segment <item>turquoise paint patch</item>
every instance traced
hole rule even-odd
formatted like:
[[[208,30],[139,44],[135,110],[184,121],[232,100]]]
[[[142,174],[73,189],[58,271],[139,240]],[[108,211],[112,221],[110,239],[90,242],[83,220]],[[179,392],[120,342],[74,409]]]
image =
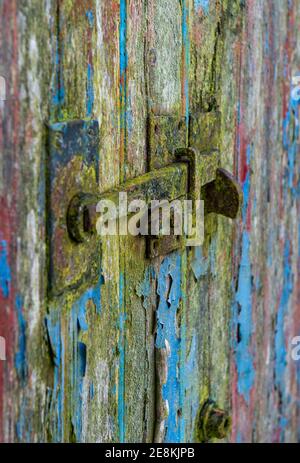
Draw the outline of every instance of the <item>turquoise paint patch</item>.
[[[157,293],[159,297],[159,303],[157,311],[157,331],[155,344],[158,349],[165,348],[165,341],[167,340],[170,346],[170,355],[168,359],[168,377],[167,382],[163,387],[163,399],[168,401],[169,405],[169,415],[166,421],[166,435],[165,442],[181,442],[183,425],[182,427],[181,395],[180,397],[181,388],[184,389],[184,377],[179,377],[180,367],[180,360],[182,344],[179,332],[177,330],[177,322],[176,317],[182,295],[181,292],[181,258],[179,254],[175,253],[165,259],[161,265],[158,278],[158,286]]]
[[[49,340],[54,368],[54,374],[53,389],[48,391],[50,406],[51,428],[52,440],[57,443],[63,442],[64,434],[64,387],[65,383],[64,376],[64,346],[61,334],[61,325],[59,312],[58,314],[56,310],[52,310],[46,318],[45,322]]]
[[[89,392],[89,396],[90,400],[93,400],[95,396],[95,393],[94,386],[93,382],[90,383]]]
[[[300,185],[295,185],[294,183],[296,171],[296,162],[298,151],[298,143],[300,131],[299,113],[300,101],[298,101],[292,97],[292,93],[293,89],[291,87],[291,93],[288,110],[286,115],[283,121],[283,146],[287,153],[288,157],[288,161],[285,174],[287,181],[285,184],[292,193],[293,197],[300,197]],[[285,195],[287,195],[287,191],[285,191]]]
[[[94,73],[93,69],[92,64],[89,63],[87,67],[87,80],[86,101],[86,116],[88,117],[92,117],[93,112],[94,100],[94,88],[93,83]]]
[[[155,278],[155,273],[154,269],[151,266],[146,269],[143,281],[137,285],[136,291],[138,296],[143,299],[143,308],[148,309],[152,302],[151,299],[151,280]]]
[[[216,251],[217,241],[215,236],[211,242],[209,249],[209,254],[208,258],[203,255],[202,248],[198,247],[194,248],[194,256],[191,265],[192,270],[196,279],[197,280],[208,275],[208,272],[215,277],[216,273]]]
[[[119,42],[120,58],[119,62],[120,74],[120,107],[121,105],[120,114],[120,126],[122,130],[126,133],[127,124],[130,119],[130,110],[128,113],[127,88],[127,67],[128,63],[127,44],[127,0],[120,0],[120,14],[119,37]],[[132,120],[131,123],[132,126]],[[132,129],[132,127],[129,128]]]
[[[1,240],[0,243],[0,288],[4,298],[8,298],[10,293],[11,281],[11,272],[10,267],[8,261],[8,252],[7,243],[5,240]]]
[[[70,380],[71,398],[71,408],[70,412],[74,435],[77,442],[81,442],[82,424],[83,390],[83,383],[86,372],[87,356],[87,347],[79,338],[81,332],[85,332],[88,330],[87,315],[87,305],[90,300],[93,303],[97,314],[101,314],[101,286],[105,282],[101,275],[96,286],[87,290],[73,305],[71,311],[69,325],[69,336],[72,349],[72,361],[68,363]],[[64,373],[65,369],[65,351],[63,339],[61,333],[61,314],[56,310],[51,310],[45,321],[48,334],[54,368],[54,378],[53,389],[49,392],[50,412],[52,428],[51,430],[52,436],[54,442],[63,442],[64,436],[64,401],[65,379]]]
[[[73,431],[76,438],[76,442],[81,442],[82,430],[83,393],[84,380],[86,372],[87,354],[87,348],[86,344],[80,341],[79,337],[81,332],[88,332],[87,311],[87,305],[89,301],[93,303],[97,314],[101,314],[101,287],[103,283],[103,277],[101,276],[96,286],[87,290],[73,305],[72,307],[69,331],[71,343],[73,347],[73,361],[71,367],[71,372],[70,377],[72,396],[71,418],[73,427]]]
[[[234,341],[235,359],[237,371],[237,385],[238,393],[243,396],[246,402],[250,403],[250,393],[255,381],[255,373],[253,357],[251,351],[251,340],[253,331],[252,308],[252,279],[250,255],[250,239],[249,234],[246,228],[247,224],[247,216],[250,199],[251,180],[250,175],[251,149],[250,144],[247,148],[247,160],[248,172],[243,185],[244,201],[242,214],[243,218],[244,229],[242,239],[242,253],[238,278],[238,287],[233,308],[234,331],[235,335]]]
[[[126,315],[124,305],[124,275],[121,273],[119,281],[119,308],[120,312],[119,317],[119,340],[118,344],[119,358],[118,400],[118,417],[119,439],[120,443],[124,443],[126,430],[125,427],[125,416],[126,412],[125,407],[125,335],[124,331],[125,329]],[[120,78],[120,126],[123,131],[124,129],[124,136],[126,139],[127,119],[128,119],[127,112],[127,67],[128,63],[127,46],[127,0],[120,0],[120,8],[119,17],[120,21],[119,28],[119,48],[120,56],[119,60]],[[126,146],[126,142],[124,139],[124,146]]]
[[[58,35],[56,39],[57,40],[55,58],[55,62],[56,70],[54,80],[52,102],[53,106],[58,107],[59,111],[64,103],[65,99],[65,92],[64,85],[62,68],[63,52],[63,46],[59,42],[58,38],[60,33],[60,23],[59,28]]]
[[[92,29],[94,25],[94,15],[92,10],[89,10],[86,12],[86,16],[88,20],[89,24],[89,25]]]
[[[194,7],[197,11],[198,10],[201,8],[205,14],[208,14],[209,12],[210,4],[210,0],[194,0]]]
[[[251,346],[251,338],[253,330],[252,311],[252,286],[251,265],[249,252],[250,246],[249,234],[244,231],[242,243],[242,256],[240,265],[238,291],[236,295],[235,310],[235,316],[236,324],[234,332],[237,333],[237,337],[235,346],[236,362],[238,377],[237,385],[239,394],[243,396],[245,400],[249,403],[251,390],[254,384],[255,376],[254,364],[250,350]]]
[[[209,260],[203,256],[202,249],[201,247],[196,247],[194,250],[194,257],[191,263],[191,267],[195,277],[197,281],[198,280],[207,274],[209,266]]]
[[[119,30],[120,36],[119,40],[120,54],[120,67],[121,89],[122,94],[126,89],[126,73],[128,61],[127,50],[127,0],[120,0],[120,23]]]
[[[26,346],[26,323],[25,319],[23,315],[23,302],[21,296],[17,295],[15,303],[16,310],[17,314],[18,328],[18,350],[15,355],[15,366],[17,371],[18,377],[22,384],[24,385],[25,381],[27,377],[27,369]]]

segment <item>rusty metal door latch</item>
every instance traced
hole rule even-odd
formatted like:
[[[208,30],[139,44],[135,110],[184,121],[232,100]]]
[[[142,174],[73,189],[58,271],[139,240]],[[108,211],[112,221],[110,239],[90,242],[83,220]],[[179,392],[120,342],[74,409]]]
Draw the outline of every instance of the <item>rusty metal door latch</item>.
[[[240,186],[228,172],[220,168],[220,160],[218,146],[218,128],[216,123],[219,119],[217,114],[203,115],[190,116],[188,140],[185,121],[168,116],[150,116],[148,125],[150,172],[122,184],[117,188],[108,192],[99,193],[98,176],[99,126],[97,121],[75,121],[50,125],[49,130],[49,159],[48,168],[49,176],[48,189],[49,213],[48,222],[50,277],[51,293],[58,294],[67,288],[76,287],[84,276],[89,277],[96,274],[97,263],[93,255],[100,252],[100,240],[96,237],[97,205],[102,199],[109,199],[118,206],[120,192],[127,193],[128,202],[135,200],[142,200],[150,207],[151,201],[167,200],[171,202],[180,199],[204,200],[205,215],[213,212],[232,218],[237,216],[242,198]],[[172,236],[148,236],[147,257],[152,258],[170,253],[183,245],[181,237]]]

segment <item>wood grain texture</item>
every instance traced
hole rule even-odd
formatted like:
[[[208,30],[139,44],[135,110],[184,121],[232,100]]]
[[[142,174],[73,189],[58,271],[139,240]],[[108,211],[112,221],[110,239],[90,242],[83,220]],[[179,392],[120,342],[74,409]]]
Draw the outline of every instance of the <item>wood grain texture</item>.
[[[46,1],[20,2],[12,2],[2,1],[1,6],[1,70],[7,82],[7,100],[1,103],[1,170],[0,179],[1,215],[1,249],[0,330],[6,340],[7,361],[0,364],[0,415],[0,440],[9,441],[17,441],[46,440],[45,414],[46,380],[49,363],[47,349],[44,339],[44,329],[43,320],[46,310],[46,288],[47,284],[45,254],[45,206],[44,202],[45,180],[45,132],[44,121],[48,119],[49,111],[49,84],[51,72],[52,36],[54,28],[52,4]]]
[[[239,329],[241,338],[234,342],[232,371],[235,378],[233,384],[234,440],[250,441],[299,442],[299,364],[293,361],[290,354],[291,339],[299,332],[299,271],[299,161],[298,129],[293,121],[300,107],[294,106],[291,97],[291,82],[293,75],[298,75],[299,59],[298,23],[299,19],[299,1],[288,4],[274,1],[263,5],[257,2],[250,3],[247,7],[243,36],[245,42],[252,44],[249,49],[242,49],[239,106],[237,122],[237,139],[236,162],[239,177],[246,194],[242,224],[239,231],[240,246],[235,252],[235,263],[238,273],[236,300],[233,313],[234,329]]]
[[[300,335],[299,125],[295,122],[300,108],[291,97],[292,77],[300,74],[299,47],[300,0],[285,2],[278,0],[27,0],[1,0],[0,73],[7,81],[7,99],[0,102],[0,336],[5,337],[7,361],[0,361],[0,441],[113,442],[199,442],[199,409],[210,398],[232,415],[233,427],[228,442],[300,442],[300,420],[299,399],[300,369],[290,356],[292,338]],[[147,171],[151,166],[147,136],[149,115],[170,115],[184,118],[188,127],[190,113],[220,114],[220,127],[217,139],[222,166],[235,174],[244,189],[244,206],[237,222],[210,214],[205,223],[204,246],[151,261],[145,259],[145,240],[131,237],[111,237],[101,243],[98,277],[58,296],[49,298],[47,252],[47,123],[96,119],[100,128],[99,167],[99,192],[104,192]],[[88,188],[89,176],[79,158],[77,167]],[[71,166],[61,173],[61,182],[67,181]]]
[[[51,440],[85,442],[83,441],[106,442],[119,440],[120,429],[119,408],[122,401],[122,365],[120,365],[120,324],[122,310],[121,281],[119,266],[119,243],[117,237],[112,237],[103,244],[99,258],[99,274],[98,281],[88,282],[76,291],[64,295],[57,300],[50,301],[49,315],[50,321],[58,332],[58,347],[61,351],[60,365],[54,365],[54,387],[52,392],[54,416],[50,417]],[[103,3],[92,1],[58,1],[57,6],[58,44],[56,65],[59,81],[57,90],[60,95],[55,113],[55,120],[68,120],[84,118],[98,118],[101,138],[99,157],[100,180],[99,189],[104,191],[119,183],[120,171],[119,160],[121,156],[120,115],[119,27],[120,21],[120,2]]]
[[[128,236],[120,238],[121,265],[124,282],[124,338],[123,342],[124,368],[124,393],[123,421],[124,429],[121,442],[151,442],[153,433],[154,409],[154,368],[153,345],[153,308],[150,302],[151,298],[151,273],[145,261],[145,239]],[[124,72],[125,77],[123,90],[124,94],[124,102],[121,119],[124,123],[123,129],[124,149],[124,161],[122,165],[123,179],[133,179],[147,171],[147,143],[146,139],[147,123],[146,85],[144,59],[145,47],[145,34],[146,20],[145,13],[147,1],[135,1],[123,2],[124,18],[124,27],[126,35],[122,46],[126,57]]]

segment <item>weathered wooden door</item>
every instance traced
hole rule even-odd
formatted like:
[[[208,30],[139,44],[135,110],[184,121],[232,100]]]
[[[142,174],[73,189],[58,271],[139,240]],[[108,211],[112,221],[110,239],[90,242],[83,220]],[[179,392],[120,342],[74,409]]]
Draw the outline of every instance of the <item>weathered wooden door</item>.
[[[293,123],[298,108],[290,97],[290,84],[299,67],[299,1],[177,0],[1,0],[1,71],[6,83],[6,98],[1,103],[1,149],[0,334],[6,341],[6,361],[0,361],[0,441],[109,442],[197,442],[208,439],[225,438],[232,441],[296,441],[299,437],[299,370],[287,350],[299,327],[299,168],[298,126]],[[213,213],[205,217],[205,240],[202,247],[179,250],[148,259],[145,238],[116,235],[83,243],[71,239],[67,232],[66,215],[70,199],[77,193],[106,192],[153,170],[174,162],[174,149],[190,145],[200,151],[219,150],[221,166],[234,174],[243,188],[244,200],[241,216],[236,222]],[[208,425],[215,406],[218,426]]]

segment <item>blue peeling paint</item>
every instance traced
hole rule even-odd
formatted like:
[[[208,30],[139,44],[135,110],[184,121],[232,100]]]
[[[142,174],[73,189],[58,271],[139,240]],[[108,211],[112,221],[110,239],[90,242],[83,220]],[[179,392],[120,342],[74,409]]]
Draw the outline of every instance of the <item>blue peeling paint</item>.
[[[209,249],[209,256],[207,257],[204,256],[201,247],[194,248],[194,256],[191,265],[192,270],[196,279],[197,280],[208,275],[208,271],[212,276],[216,276],[217,271],[216,266],[216,256],[217,254],[216,249],[217,245],[217,241],[216,237],[213,237]]]
[[[183,429],[182,418],[180,411],[182,405],[180,396],[181,388],[184,389],[183,378],[179,377],[180,372],[181,338],[177,330],[177,324],[176,317],[182,295],[181,292],[181,257],[176,253],[165,259],[161,265],[158,280],[158,286],[157,293],[160,299],[157,311],[157,331],[155,344],[157,348],[165,348],[165,341],[167,340],[170,346],[171,353],[168,362],[168,377],[167,382],[163,387],[163,399],[168,400],[169,406],[169,415],[166,421],[166,427],[167,429],[165,442],[181,442]]]
[[[54,87],[52,99],[52,103],[54,107],[58,108],[59,112],[58,116],[60,116],[61,108],[64,103],[65,99],[65,92],[64,85],[62,68],[63,52],[63,48],[62,44],[59,39],[60,33],[60,23],[59,25],[59,30],[57,31],[55,59],[55,74],[53,87]]]
[[[27,375],[27,369],[26,346],[26,323],[25,319],[23,315],[23,302],[21,296],[17,295],[15,303],[16,310],[17,314],[18,326],[18,350],[15,356],[15,366],[17,371],[18,377],[22,384],[24,385]]]
[[[191,267],[195,277],[197,281],[198,280],[202,277],[206,275],[207,275],[208,270],[209,266],[209,260],[203,256],[202,249],[201,247],[196,247],[194,250],[194,257],[191,263]]]
[[[120,0],[120,14],[119,37],[120,62],[119,60],[120,73],[120,126],[124,133],[124,137],[127,137],[126,130],[132,130],[133,123],[132,118],[132,113],[130,107],[130,101],[128,101],[127,88],[127,68],[128,64],[127,43],[127,0]],[[126,146],[126,141],[123,145]]]
[[[127,0],[120,0],[120,27],[119,31],[120,35],[119,41],[120,55],[120,77],[121,81],[120,84],[121,98],[126,92],[126,74],[128,61],[127,50]]]
[[[1,241],[0,242],[0,287],[4,298],[8,298],[10,293],[11,281],[11,274],[10,267],[8,261],[8,255],[7,242],[3,240]]]
[[[103,283],[103,277],[101,276],[96,286],[89,289],[72,305],[69,333],[73,349],[73,360],[71,374],[72,405],[71,418],[73,427],[73,431],[76,438],[76,442],[81,442],[82,428],[83,394],[84,380],[86,372],[87,356],[87,345],[80,340],[80,333],[88,331],[87,312],[89,302],[92,302],[95,308],[97,314],[101,314],[101,287]]]
[[[281,442],[285,440],[285,429],[290,425],[286,418],[285,413],[286,406],[289,402],[290,398],[286,388],[286,373],[288,358],[288,349],[285,328],[285,320],[288,315],[290,298],[293,292],[294,286],[293,275],[290,260],[292,251],[290,239],[286,237],[284,245],[283,266],[283,285],[276,319],[275,340],[275,363],[274,367],[276,389],[280,398],[280,412],[279,429]],[[287,154],[287,161],[285,169],[285,180],[283,184],[284,203],[288,201],[288,197],[291,196],[293,200],[298,200],[300,196],[300,183],[296,183],[297,174],[296,163],[298,152],[299,131],[300,127],[299,120],[299,109],[300,101],[293,98],[293,89],[291,85],[291,93],[287,112],[283,122],[283,147]]]
[[[245,400],[249,403],[251,390],[254,384],[255,374],[253,359],[250,351],[251,345],[251,337],[253,332],[252,309],[252,284],[250,254],[249,256],[250,246],[249,234],[245,231],[243,235],[242,244],[242,256],[240,265],[238,290],[236,295],[235,310],[236,323],[235,332],[239,334],[239,339],[236,340],[235,351],[236,349],[236,362],[238,377],[237,385],[239,394],[243,396]]]
[[[86,12],[86,16],[88,20],[89,24],[89,25],[92,29],[94,25],[94,15],[92,10],[89,10]]]
[[[121,122],[126,120],[126,106],[127,90],[127,86],[126,75],[128,62],[127,49],[127,0],[120,0],[120,15],[119,38],[120,62],[120,91],[121,107],[122,111],[120,116],[121,118]]]
[[[285,174],[287,181],[286,183],[288,188],[291,192],[294,197],[300,197],[300,185],[295,185],[294,181],[296,173],[296,162],[298,151],[298,143],[300,132],[300,127],[299,114],[300,100],[293,99],[292,93],[293,89],[291,87],[291,93],[288,110],[286,115],[283,121],[283,148],[287,151],[288,161]],[[287,195],[288,191],[285,191],[285,195]]]
[[[49,167],[49,174],[51,181],[51,188],[53,188],[58,176],[61,174],[61,170],[76,156],[80,156],[85,165],[93,167],[96,173],[96,179],[98,183],[99,161],[99,124],[97,120],[91,120],[87,121],[79,120],[69,122],[62,122],[49,125],[50,138],[55,140],[60,139],[59,143],[51,142],[50,146]]]
[[[209,13],[210,1],[211,0],[194,0],[194,6],[196,10],[199,10],[201,8],[206,15]]]
[[[145,273],[144,278],[142,282],[138,284],[136,289],[137,295],[143,299],[143,306],[146,310],[147,309],[151,306],[152,302],[151,297],[151,292],[152,288],[151,284],[151,280],[155,278],[155,272],[153,267],[149,266],[146,270]]]
[[[52,310],[46,318],[45,322],[49,340],[54,368],[54,378],[52,391],[49,391],[50,399],[50,412],[52,428],[51,427],[52,438],[54,442],[63,442],[64,432],[64,388],[65,384],[64,375],[64,345],[61,333],[61,323],[59,314],[56,310]]]
[[[72,360],[68,363],[70,383],[70,389],[72,394],[71,407],[70,411],[74,435],[77,442],[81,442],[82,424],[83,387],[87,363],[87,348],[84,342],[81,341],[80,334],[88,330],[87,313],[88,303],[92,301],[96,314],[101,314],[101,287],[104,282],[102,275],[98,281],[97,285],[85,291],[83,295],[73,304],[70,315],[69,328],[69,336],[72,349]],[[61,313],[55,309],[50,312],[45,321],[48,334],[54,367],[54,378],[53,389],[50,393],[50,410],[52,429],[51,429],[54,442],[62,442],[64,438],[64,402],[65,378],[64,374],[65,368],[65,351],[61,328]],[[90,385],[90,397],[93,396]]]
[[[93,112],[94,100],[94,88],[93,83],[94,73],[93,69],[92,64],[89,63],[87,67],[87,81],[86,102],[86,116],[88,117],[92,117]]]
[[[86,320],[86,306],[89,301],[93,302],[97,314],[101,314],[102,307],[101,306],[101,286],[105,283],[102,274],[98,281],[97,285],[85,291],[85,292],[73,306],[73,310],[77,313],[79,328],[84,331],[88,330],[88,326]]]
[[[125,426],[125,416],[126,412],[125,401],[125,330],[126,315],[124,303],[124,276],[121,272],[119,282],[119,339],[118,343],[119,359],[118,388],[118,417],[119,439],[120,443],[124,443],[126,431]],[[119,59],[120,79],[120,125],[122,132],[123,144],[126,150],[126,133],[128,120],[127,111],[127,107],[128,103],[127,98],[127,67],[128,63],[127,46],[127,0],[120,0],[120,8],[119,41],[120,61]],[[122,167],[125,169],[125,163]]]
[[[95,396],[95,393],[94,386],[93,382],[91,382],[89,388],[89,396],[90,400],[93,400]]]
[[[235,357],[237,372],[237,385],[238,393],[249,403],[251,390],[254,384],[255,377],[255,373],[253,357],[251,351],[251,339],[253,331],[252,308],[252,280],[250,254],[250,237],[246,227],[247,223],[247,216],[250,198],[251,181],[250,176],[251,146],[247,146],[247,158],[248,172],[243,185],[244,200],[243,211],[243,217],[244,229],[242,237],[242,253],[238,278],[238,289],[235,297],[235,301],[233,306],[234,334],[234,341]]]

